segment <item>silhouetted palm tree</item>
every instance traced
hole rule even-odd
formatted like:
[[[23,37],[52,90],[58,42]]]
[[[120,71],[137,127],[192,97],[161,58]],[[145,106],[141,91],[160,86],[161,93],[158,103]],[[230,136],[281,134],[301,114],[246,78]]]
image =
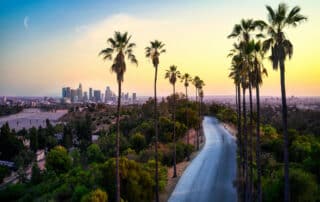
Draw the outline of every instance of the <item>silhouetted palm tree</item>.
[[[287,5],[281,2],[276,9],[272,9],[270,6],[266,6],[268,13],[268,35],[271,37],[265,41],[264,41],[263,45],[265,51],[271,48],[271,53],[270,60],[272,61],[273,69],[276,70],[280,68],[281,87],[282,105],[282,114],[284,145],[284,178],[285,176],[284,201],[286,202],[290,201],[290,195],[289,172],[289,161],[288,144],[287,121],[287,108],[286,99],[285,76],[285,61],[287,57],[291,58],[293,53],[293,46],[291,42],[286,38],[284,31],[285,28],[290,26],[295,27],[301,22],[307,20],[307,18],[300,14],[300,7],[296,6],[289,11]]]
[[[117,125],[116,148],[116,202],[120,202],[121,198],[120,197],[120,182],[119,163],[119,159],[120,137],[120,117],[121,95],[121,85],[124,80],[124,74],[126,71],[126,64],[125,55],[129,61],[137,65],[138,63],[134,54],[133,53],[133,49],[136,45],[130,42],[131,36],[129,36],[127,32],[123,33],[115,32],[113,38],[109,38],[107,41],[109,46],[101,51],[98,55],[102,55],[104,60],[113,60],[111,67],[112,72],[116,73],[118,85],[118,92],[117,115],[117,120],[116,118]]]
[[[260,202],[262,201],[262,197],[261,178],[261,152],[260,133],[260,85],[262,85],[263,81],[262,79],[263,75],[268,76],[267,71],[264,67],[263,63],[264,55],[264,51],[262,50],[262,46],[260,41],[259,41],[254,44],[256,45],[255,46],[253,56],[253,64],[252,85],[256,90],[256,111],[257,115],[256,124],[256,155],[257,177],[257,201]]]
[[[186,123],[188,127],[188,110],[187,112],[188,108],[189,101],[188,98],[188,91],[189,83],[192,82],[192,78],[188,73],[184,73],[186,74],[183,74],[181,78],[181,82],[185,83],[184,84],[185,90],[186,99],[187,103],[186,114]],[[187,134],[187,144],[189,144],[189,131]],[[190,160],[190,155],[188,155],[187,160]]]
[[[250,72],[252,71],[250,61],[250,49],[251,45],[250,44],[251,34],[257,29],[263,30],[266,25],[264,21],[259,20],[247,19],[242,19],[240,23],[235,25],[232,32],[227,38],[231,38],[238,37],[241,41],[239,45],[241,51],[243,52],[244,66],[247,69],[242,73],[247,74],[245,88],[243,88],[243,101],[245,101],[245,91],[247,87],[249,91],[250,111],[250,122],[249,130],[250,134],[249,135],[251,141],[252,139],[252,99],[251,76]],[[245,192],[244,201],[250,201],[252,197],[252,187],[251,183],[252,179],[252,175],[249,175],[248,170],[248,165],[249,155],[251,160],[252,152],[252,147],[249,143],[250,149],[248,153],[248,139],[246,121],[246,117],[244,117],[244,125],[243,129],[244,139],[244,163],[245,167],[244,171],[246,188],[245,187]],[[260,32],[254,35],[258,38],[263,36]],[[245,111],[243,111],[243,115],[247,115]],[[244,83],[244,79],[242,80],[242,87]],[[243,103],[243,107],[245,110],[245,103]],[[253,173],[251,167],[251,173]]]
[[[241,118],[241,78],[242,64],[242,60],[243,60],[239,52],[238,47],[235,43],[234,47],[236,47],[230,51],[232,52],[227,56],[232,56],[231,69],[231,73],[230,71],[229,77],[234,80],[234,82],[236,90],[236,95],[237,115],[237,136],[239,149],[240,159],[239,159],[241,166],[238,168],[242,168],[242,172],[240,170],[239,174],[240,174],[244,171],[244,164],[243,147],[242,130],[241,132],[242,126],[241,128],[242,123]]]
[[[199,150],[199,140],[200,134],[201,124],[202,120],[200,114],[200,109],[201,105],[200,102],[201,104],[200,96],[200,92],[205,84],[204,85],[203,79],[202,81],[199,77],[197,78],[199,79],[195,80],[195,84],[198,94],[199,100],[198,98],[199,111],[198,109],[199,115],[199,121],[200,119],[197,132],[197,150]]]
[[[173,178],[177,177],[176,164],[176,133],[175,124],[176,126],[175,117],[175,104],[176,100],[175,87],[176,80],[180,78],[180,73],[177,69],[177,66],[173,65],[172,64],[169,68],[169,70],[166,70],[165,78],[169,80],[170,84],[172,84],[173,88],[173,132],[174,150],[174,158],[173,156],[174,169]]]
[[[158,164],[158,120],[157,99],[157,75],[159,62],[159,58],[160,54],[165,53],[166,50],[164,48],[165,44],[160,41],[156,40],[150,42],[150,46],[145,48],[146,50],[146,57],[151,58],[153,65],[155,69],[154,84],[154,120],[155,140],[155,159],[156,163],[155,168],[155,181],[156,183],[155,188],[156,198],[156,202],[159,202],[159,185]]]

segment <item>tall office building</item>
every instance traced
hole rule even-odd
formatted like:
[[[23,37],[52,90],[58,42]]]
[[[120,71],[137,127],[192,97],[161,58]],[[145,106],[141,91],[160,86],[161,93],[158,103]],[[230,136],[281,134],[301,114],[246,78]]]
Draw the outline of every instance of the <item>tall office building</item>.
[[[73,102],[77,102],[78,100],[78,90],[74,89],[71,89],[71,101]]]
[[[68,97],[67,96],[67,88],[63,87],[65,88],[62,88],[62,98]]]
[[[70,87],[66,87],[62,88],[62,98],[71,98],[71,91]]]
[[[101,91],[99,90],[94,90],[93,95],[94,93],[94,101],[97,102],[101,102]]]
[[[82,89],[82,85],[80,82],[78,89],[77,90],[77,94],[79,101],[83,99]]]
[[[112,101],[112,94],[113,94],[109,86],[106,87],[105,96],[105,102]]]
[[[88,93],[85,91],[83,95],[83,101],[88,101]]]
[[[93,99],[93,92],[92,88],[89,88],[89,100],[92,101]]]
[[[136,93],[132,93],[132,100],[133,102],[137,101],[137,98]]]

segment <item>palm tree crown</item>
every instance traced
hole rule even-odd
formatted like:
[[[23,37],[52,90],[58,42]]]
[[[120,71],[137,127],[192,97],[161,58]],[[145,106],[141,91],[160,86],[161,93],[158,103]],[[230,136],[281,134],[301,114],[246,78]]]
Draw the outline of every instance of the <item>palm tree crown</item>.
[[[250,39],[250,32],[252,32],[256,30],[257,28],[261,30],[266,26],[266,24],[265,22],[260,20],[246,19],[242,19],[240,23],[235,25],[234,26],[234,27],[231,34],[227,36],[229,37],[228,38],[240,37],[241,39],[245,41],[249,41]],[[259,34],[256,35],[256,37],[262,37],[263,35],[259,33]]]
[[[145,48],[146,52],[146,57],[150,57],[155,68],[156,67],[157,67],[159,63],[159,58],[160,54],[164,53],[167,51],[164,48],[165,44],[160,41],[156,40],[150,42],[150,46]]]
[[[285,3],[280,3],[277,9],[273,10],[270,6],[266,6],[268,13],[268,20],[269,24],[267,26],[268,35],[271,37],[263,42],[263,50],[266,51],[271,48],[271,54],[270,59],[272,62],[274,69],[278,69],[280,65],[280,61],[284,61],[287,57],[291,58],[293,51],[293,46],[291,42],[287,39],[283,30],[285,28],[291,26],[296,27],[300,23],[308,19],[306,17],[300,14],[300,7],[296,6],[297,7],[292,8],[290,12],[288,12],[288,7]]]
[[[116,73],[118,82],[123,82],[124,78],[124,74],[126,70],[125,56],[127,56],[127,58],[131,63],[138,64],[138,62],[134,54],[133,53],[133,48],[137,45],[134,43],[130,43],[131,35],[129,36],[127,32],[123,33],[123,34],[117,31],[116,33],[115,31],[113,38],[109,38],[107,41],[110,46],[102,50],[98,55],[102,55],[104,60],[113,60],[113,63],[111,67],[111,71]]]
[[[177,79],[181,77],[181,75],[180,71],[177,70],[177,66],[173,65],[172,64],[169,68],[169,70],[166,70],[165,78],[170,80],[169,81],[172,85],[176,85],[175,84],[177,80]]]
[[[192,76],[191,78],[190,74],[186,73],[184,74],[183,74],[181,78],[181,82],[183,82],[185,87],[188,87],[190,82],[192,82]]]

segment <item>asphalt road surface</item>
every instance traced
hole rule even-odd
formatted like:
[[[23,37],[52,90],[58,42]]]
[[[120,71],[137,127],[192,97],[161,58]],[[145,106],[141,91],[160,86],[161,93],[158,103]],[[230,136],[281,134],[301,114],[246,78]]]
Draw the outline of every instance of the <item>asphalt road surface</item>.
[[[236,177],[236,144],[235,139],[223,126],[215,117],[205,117],[203,123],[204,134],[206,139],[206,141],[204,146],[198,155],[191,163],[184,172],[168,201],[171,202],[232,202],[237,201],[237,196],[236,189],[233,185],[233,182]]]

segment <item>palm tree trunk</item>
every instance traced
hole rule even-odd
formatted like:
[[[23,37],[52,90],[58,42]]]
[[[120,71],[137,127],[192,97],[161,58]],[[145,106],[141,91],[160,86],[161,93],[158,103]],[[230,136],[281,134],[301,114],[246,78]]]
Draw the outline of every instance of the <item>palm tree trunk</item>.
[[[287,109],[286,98],[285,79],[285,68],[284,61],[280,61],[280,68],[281,86],[282,106],[282,116],[283,128],[284,148],[284,175],[285,179],[284,196],[284,200],[285,202],[289,202],[290,200],[290,192],[289,173],[289,161],[288,142],[287,122]]]
[[[244,143],[243,147],[244,161],[243,168],[245,180],[245,185],[249,184],[248,183],[248,161],[247,148],[248,138],[247,133],[247,129],[246,108],[246,103],[245,92],[246,90],[243,86],[243,127]],[[246,198],[247,189],[247,186],[245,186],[245,192],[243,193],[244,197],[244,202]]]
[[[199,142],[198,141],[198,131],[196,130],[196,138],[194,140],[195,145],[197,145],[197,151],[199,147],[198,146]],[[196,92],[195,103],[197,104],[198,99],[197,94],[198,96],[198,91],[197,93],[198,89],[196,87]],[[194,128],[196,129],[196,127]]]
[[[261,161],[260,156],[261,152],[260,145],[260,97],[259,86],[258,84],[259,82],[257,78],[256,84],[257,82],[256,91],[256,98],[257,104],[256,102],[257,114],[256,133],[256,156],[257,174],[257,202],[262,202],[262,198],[261,179]],[[257,77],[258,78],[258,74]]]
[[[238,112],[238,137],[239,141],[238,139],[240,158],[240,164],[242,165],[243,158],[242,153],[243,155],[243,147],[242,143],[243,145],[242,138],[242,126],[241,128],[242,123],[240,122],[242,122],[241,115],[241,91],[240,84],[237,84],[238,98],[237,97],[238,101],[237,103],[238,105],[237,104]],[[240,168],[241,170],[241,165]],[[240,174],[242,173],[241,171]]]
[[[175,101],[176,103],[175,90],[175,83],[173,86],[173,126],[174,124],[173,128],[173,132],[174,148],[174,169],[173,178],[177,177],[176,164],[176,136],[175,121],[175,103],[176,105]]]
[[[189,120],[188,122],[188,110],[187,112],[189,105],[188,98],[188,94],[187,87],[185,87],[186,97],[187,104],[186,113],[186,123],[187,127],[189,127],[188,124]],[[187,144],[190,144],[189,135],[189,129],[187,132]],[[190,158],[190,154],[188,154],[187,159],[189,162]]]
[[[159,202],[159,183],[158,166],[158,119],[157,102],[157,74],[158,68],[159,67],[155,66],[155,70],[154,85],[154,120],[155,138],[155,162],[156,160],[155,169],[155,184],[156,182],[155,189],[155,197],[156,197],[155,201],[158,202]]]
[[[121,81],[118,81],[118,96],[117,113],[117,129],[116,146],[116,202],[120,202],[121,198],[120,197],[120,179],[119,162],[119,158],[120,140],[120,114],[121,96]]]
[[[249,185],[248,197],[248,201],[252,202],[253,184],[253,112],[252,95],[252,87],[251,82],[250,80],[249,87],[249,94],[250,110],[249,131],[250,138],[249,141],[249,159],[250,171],[249,180],[248,187]],[[250,79],[251,81],[251,78]]]
[[[199,132],[200,128],[198,127],[196,135],[197,136],[196,141],[197,139],[197,150],[199,150]],[[198,101],[198,92],[199,92],[197,87],[196,90],[196,105]],[[201,121],[200,119],[199,122]],[[199,124],[200,126],[200,123]]]

